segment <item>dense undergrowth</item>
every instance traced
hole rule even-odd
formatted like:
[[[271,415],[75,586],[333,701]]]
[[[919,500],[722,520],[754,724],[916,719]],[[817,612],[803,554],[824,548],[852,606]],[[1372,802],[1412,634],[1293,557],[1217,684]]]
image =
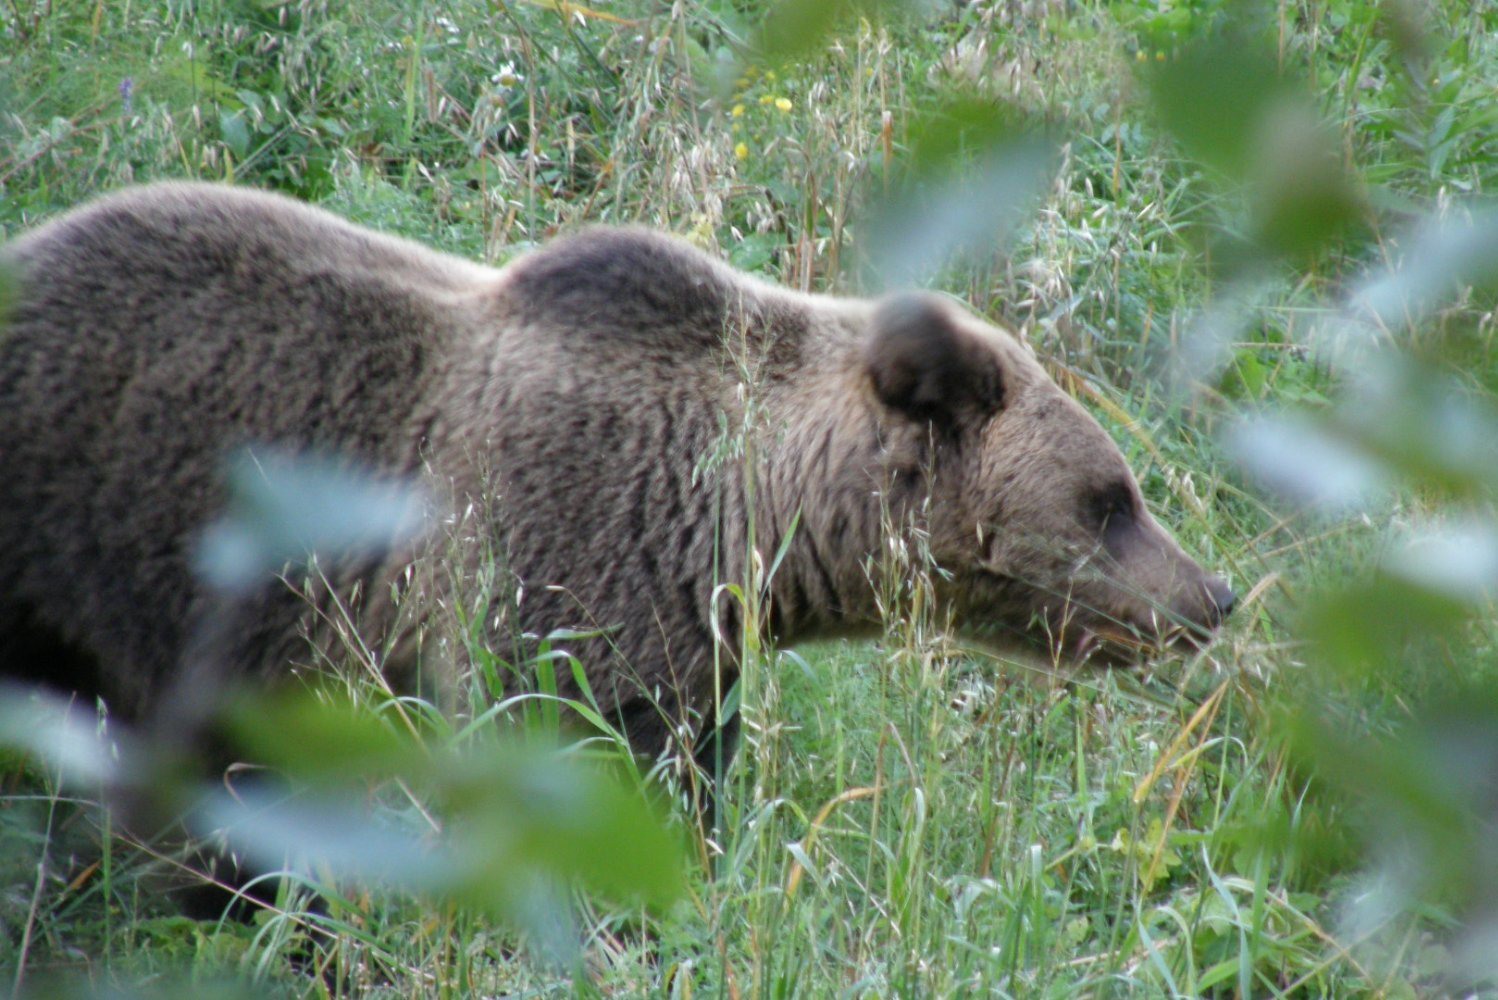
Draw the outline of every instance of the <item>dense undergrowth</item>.
[[[747,741],[721,795],[722,836],[695,844],[685,898],[661,914],[578,900],[578,963],[548,964],[527,934],[461,906],[354,886],[319,918],[336,938],[332,974],[304,975],[295,918],[194,923],[162,904],[142,874],[153,859],[112,831],[109,810],[16,758],[0,774],[0,964],[13,984],[257,995],[341,990],[393,995],[1176,995],[1407,996],[1482,990],[1494,968],[1470,954],[1496,892],[1478,844],[1492,819],[1463,810],[1446,841],[1399,815],[1432,816],[1454,769],[1479,803],[1494,757],[1472,695],[1494,671],[1486,563],[1468,593],[1411,618],[1431,589],[1378,571],[1404,531],[1445,512],[1485,518],[1493,472],[1431,454],[1431,441],[1469,424],[1431,424],[1420,393],[1486,406],[1498,368],[1487,274],[1452,271],[1453,286],[1401,328],[1381,314],[1377,336],[1417,358],[1406,393],[1348,392],[1385,362],[1331,344],[1379,273],[1454,241],[1420,243],[1421,220],[1465,221],[1498,172],[1498,15],[1486,4],[1282,0],[1211,40],[1238,9],[1217,2],[985,2],[941,4],[879,24],[854,16],[804,50],[754,55],[764,6],[745,2],[593,4],[482,0],[12,2],[0,8],[0,238],[128,182],[192,176],[281,189],[366,224],[495,264],[584,222],[642,222],[683,234],[745,269],[797,288],[872,294],[940,211],[875,225],[906,193],[944,192],[951,167],[998,148],[1045,164],[1028,197],[964,207],[994,239],[906,268],[1018,332],[1116,436],[1158,515],[1202,562],[1224,570],[1244,599],[1223,637],[1207,652],[1133,672],[1061,678],[949,642],[892,594],[888,636],[878,644],[756,651],[742,687]],[[1316,492],[1348,453],[1379,465],[1392,485],[1325,512],[1271,500],[1231,457],[1241,419],[1290,409],[1303,424],[1257,423],[1249,467]],[[1471,710],[1473,736],[1456,749],[1398,734],[1445,731],[1421,706],[1458,701]],[[1443,866],[1389,862],[1402,849],[1441,854]],[[380,692],[352,685],[353,699],[378,707]]]

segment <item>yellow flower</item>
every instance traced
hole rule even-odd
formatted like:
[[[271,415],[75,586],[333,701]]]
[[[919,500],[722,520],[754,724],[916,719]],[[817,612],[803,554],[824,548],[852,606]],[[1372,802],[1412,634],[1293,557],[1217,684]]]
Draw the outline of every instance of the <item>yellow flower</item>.
[[[1142,49],[1141,49],[1136,52],[1136,60],[1142,63],[1147,61],[1148,57],[1146,52]]]
[[[793,106],[791,99],[780,97],[775,100],[775,105],[781,112],[790,112]]]
[[[733,122],[731,125],[731,132],[736,134],[741,131],[741,123],[737,122]]]
[[[759,98],[759,103],[762,105],[770,105],[775,99],[773,95],[766,94]]]
[[[774,70],[767,70],[764,75],[766,80],[772,82],[778,79]]]
[[[738,142],[734,148],[734,154],[737,159],[741,161],[747,160],[749,153],[748,146],[743,142]]]
[[[1156,61],[1161,62],[1165,62],[1167,57],[1166,53],[1162,50],[1156,52]]]
[[[736,118],[740,117],[745,113],[745,108],[742,102],[734,105],[731,111],[731,115]]]

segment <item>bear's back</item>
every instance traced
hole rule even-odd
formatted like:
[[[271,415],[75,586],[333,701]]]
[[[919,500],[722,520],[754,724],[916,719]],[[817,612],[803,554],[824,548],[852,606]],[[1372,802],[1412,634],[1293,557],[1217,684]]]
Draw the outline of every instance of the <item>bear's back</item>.
[[[201,529],[223,504],[223,471],[229,454],[249,444],[332,451],[385,471],[412,474],[420,469],[420,434],[413,435],[447,341],[456,335],[463,302],[482,294],[497,272],[370,232],[278,196],[200,184],[169,184],[125,191],[47,224],[0,249],[0,267],[13,272],[20,294],[0,333],[0,650],[0,659],[47,657],[39,627],[84,650],[105,650],[140,674],[140,686],[176,665],[195,592],[190,559]],[[46,674],[48,665],[0,663],[7,674]],[[125,714],[134,692],[110,690]]]
[[[696,468],[737,424],[741,381],[795,384],[804,395],[820,388],[794,376],[818,355],[842,352],[864,307],[786,292],[734,272],[681,241],[639,229],[584,229],[495,271],[389,238],[279,196],[210,185],[168,184],[128,191],[79,209],[0,249],[0,266],[15,269],[23,292],[0,342],[0,623],[0,674],[36,673],[6,660],[34,655],[38,622],[69,646],[109,657],[99,689],[121,714],[132,715],[177,663],[198,617],[191,555],[204,526],[222,508],[224,459],[247,444],[337,453],[383,472],[417,476],[430,467],[439,490],[472,496],[490,479],[521,514],[509,550],[517,569],[540,581],[574,581],[568,593],[535,587],[526,605],[540,622],[572,620],[578,601],[620,618],[608,601],[637,593],[680,613],[683,624],[633,615],[628,627],[694,635],[710,592],[682,600],[685,584],[659,566],[710,564],[719,492],[705,487]],[[257,635],[286,638],[305,607],[290,601],[266,616]],[[60,668],[70,687],[89,689],[70,664]]]

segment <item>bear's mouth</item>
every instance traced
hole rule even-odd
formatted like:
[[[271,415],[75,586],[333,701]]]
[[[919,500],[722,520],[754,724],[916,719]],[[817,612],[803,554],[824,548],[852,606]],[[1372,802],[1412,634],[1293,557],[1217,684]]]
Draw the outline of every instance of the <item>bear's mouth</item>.
[[[1069,658],[1079,664],[1096,663],[1100,665],[1113,666],[1138,662],[1156,651],[1156,644],[1149,642],[1139,634],[1119,628],[1083,628],[1066,651]]]
[[[1103,621],[1072,628],[1073,635],[1064,645],[1064,651],[1069,658],[1080,664],[1094,664],[1106,666],[1134,665],[1172,650],[1195,652],[1206,647],[1216,633],[1204,631],[1201,627],[1181,623],[1153,622],[1145,626],[1126,625],[1115,621]]]
[[[1038,588],[1018,578],[981,567],[965,589],[969,595],[980,592],[986,599],[980,612],[967,619],[986,623],[975,628],[971,624],[963,630],[999,647],[1024,648],[1049,657],[1054,664],[1089,665],[1112,668],[1137,665],[1171,650],[1194,651],[1206,647],[1216,635],[1216,627],[1195,623],[1160,606],[1127,600],[1122,608],[1105,600],[1090,600],[1084,591],[1037,593]]]

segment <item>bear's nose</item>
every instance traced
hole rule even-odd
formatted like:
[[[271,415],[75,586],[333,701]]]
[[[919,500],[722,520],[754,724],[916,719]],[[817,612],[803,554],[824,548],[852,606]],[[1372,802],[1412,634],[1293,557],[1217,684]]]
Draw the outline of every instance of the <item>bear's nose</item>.
[[[1237,598],[1231,587],[1220,577],[1213,576],[1207,580],[1205,586],[1212,605],[1215,620],[1214,624],[1219,623],[1229,615],[1235,606]]]

